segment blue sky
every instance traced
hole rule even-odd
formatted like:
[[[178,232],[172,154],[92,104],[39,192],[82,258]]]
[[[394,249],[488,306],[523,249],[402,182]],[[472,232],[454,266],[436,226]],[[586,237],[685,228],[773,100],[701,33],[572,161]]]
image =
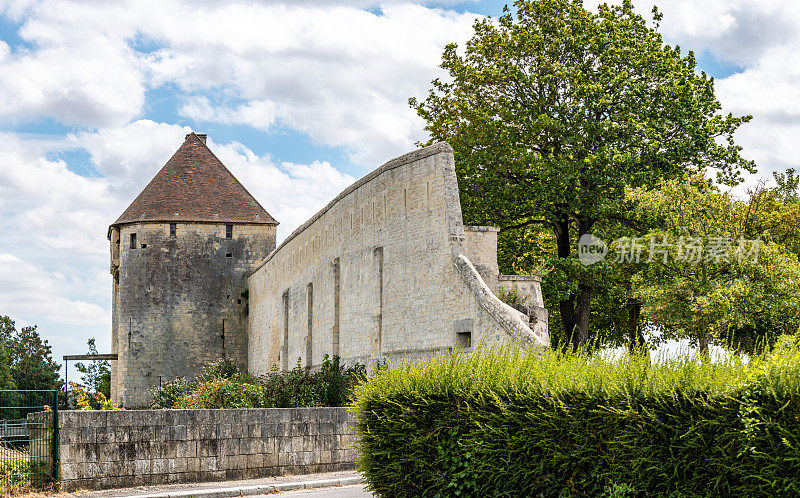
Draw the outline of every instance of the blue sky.
[[[278,238],[284,237],[355,179],[426,138],[419,118],[406,106],[408,97],[425,95],[431,80],[441,74],[438,65],[444,44],[468,40],[474,18],[499,15],[505,1],[376,2],[360,0],[230,2],[225,4],[181,0],[147,0],[111,2],[0,0],[0,314],[8,314],[21,325],[37,324],[58,356],[85,352],[87,338],[96,337],[100,351],[110,351],[110,297],[106,229],[178,147],[189,130],[208,133],[211,148],[281,224]],[[756,116],[736,137],[747,155],[758,162],[762,176],[796,165],[800,152],[800,65],[787,62],[800,60],[800,10],[793,1],[676,0],[656,2],[665,15],[660,28],[668,42],[696,52],[701,69],[717,78],[717,93],[726,111]],[[649,12],[652,2],[636,2],[641,12]]]

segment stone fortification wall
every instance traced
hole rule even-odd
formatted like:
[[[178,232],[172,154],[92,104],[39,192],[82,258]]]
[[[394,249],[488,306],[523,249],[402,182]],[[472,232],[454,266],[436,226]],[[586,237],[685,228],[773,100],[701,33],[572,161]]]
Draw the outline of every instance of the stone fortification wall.
[[[118,360],[112,363],[112,401],[127,407],[146,407],[151,399],[147,390],[178,377],[195,377],[204,365],[221,357],[233,358],[243,369],[247,367],[247,273],[275,247],[275,226],[233,224],[232,237],[227,239],[226,223],[176,223],[174,236],[170,230],[170,223],[128,223],[111,231],[112,272],[114,279],[112,330],[112,352],[118,354]]]
[[[514,337],[526,343],[545,345],[546,337],[536,336],[527,325],[527,317],[498,301],[465,254],[465,240],[452,149],[445,142],[395,158],[352,185],[285,240],[249,277],[250,306],[249,323],[249,368],[252,373],[265,374],[274,365],[287,370],[299,361],[302,366],[318,367],[326,354],[370,365],[377,357],[392,359],[422,356],[456,347],[470,348],[479,343],[491,344]]]
[[[355,466],[354,434],[347,408],[324,408],[220,410],[67,411],[59,414],[59,457],[63,492],[81,489],[102,489],[171,483],[244,479],[287,474],[302,474],[351,469]]]
[[[497,294],[499,289],[499,284],[498,279],[499,273],[499,269],[497,257],[497,240],[500,229],[496,227],[486,226],[464,226],[464,232],[465,238],[462,244],[465,256],[470,260],[483,279],[487,286],[491,289],[493,293]]]
[[[529,325],[535,334],[542,336],[548,333],[548,322],[549,318],[547,310],[544,306],[541,288],[541,277],[534,275],[499,275],[499,289],[501,293],[508,294],[514,292],[522,301],[522,305],[518,308],[529,317]]]

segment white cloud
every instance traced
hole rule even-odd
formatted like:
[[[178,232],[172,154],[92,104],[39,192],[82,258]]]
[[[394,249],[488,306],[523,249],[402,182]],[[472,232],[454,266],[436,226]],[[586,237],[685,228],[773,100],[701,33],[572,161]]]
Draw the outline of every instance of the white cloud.
[[[23,318],[34,323],[44,320],[73,325],[99,325],[110,324],[110,314],[103,308],[93,303],[65,297],[63,291],[64,276],[54,272],[48,272],[39,267],[16,256],[6,253],[0,253],[0,302],[4,306],[0,314]]]
[[[693,0],[639,0],[635,3],[640,12],[648,13],[654,2],[665,16],[660,29],[667,39],[697,53],[708,49],[722,60],[746,66],[755,63],[771,47],[782,44],[796,36],[800,11],[800,5],[792,0],[707,0],[700,4]]]
[[[246,13],[240,7],[197,12],[187,23],[202,31],[209,18],[214,19],[215,30],[202,40],[164,27],[150,27],[149,36],[166,38],[168,47],[154,56],[150,68],[155,82],[171,79],[190,91],[223,87],[248,104],[212,107],[203,96],[187,101],[182,110],[185,116],[208,121],[237,122],[268,130],[276,122],[307,134],[318,144],[346,147],[354,161],[372,166],[412,148],[415,140],[423,138],[422,122],[406,104],[409,96],[422,96],[435,76],[443,47],[450,41],[467,39],[476,16],[430,9],[413,4],[393,4],[383,7],[382,15],[346,7],[293,6],[277,5],[248,8]],[[174,62],[180,61],[180,71]]]
[[[209,139],[209,145],[212,150],[269,213],[279,221],[279,240],[285,237],[324,206],[340,192],[355,181],[355,178],[337,171],[330,163],[316,161],[310,164],[299,164],[285,162],[278,165],[274,164],[269,156],[259,156],[238,142],[219,146]]]
[[[51,117],[66,124],[97,126],[125,123],[139,113],[144,101],[144,87],[136,56],[125,42],[125,33],[115,29],[114,22],[106,22],[106,28],[101,28],[106,20],[125,16],[119,7],[102,12],[66,2],[47,2],[46,5],[8,6],[5,12],[25,20],[19,32],[21,38],[31,44],[33,48],[20,48],[0,55],[0,116],[15,121],[26,121],[40,117]]]
[[[699,3],[693,0],[635,0],[639,12],[646,15],[654,2],[664,15],[660,30],[668,43],[681,45],[685,54],[689,49],[700,55],[709,52],[717,61],[742,69],[729,76],[716,79],[716,92],[725,112],[755,117],[751,122],[743,125],[736,134],[737,143],[743,147],[743,156],[756,161],[759,171],[757,176],[748,176],[747,184],[788,167],[797,167],[800,148],[797,138],[800,127],[800,70],[794,61],[800,60],[800,2],[792,0],[710,0]]]
[[[122,203],[131,201],[167,161],[182,143],[186,134],[193,131],[188,127],[145,120],[139,120],[122,126],[101,129],[93,132],[84,132],[68,135],[67,144],[73,148],[83,148],[89,153],[96,168],[105,178],[113,197],[119,198]],[[116,215],[117,217],[128,204],[124,204]],[[109,219],[107,225],[115,220]]]
[[[49,160],[44,146],[34,141],[23,141],[13,134],[0,134],[0,210],[3,216],[3,236],[0,242],[0,249],[11,250],[18,255],[38,251],[43,256],[50,256],[54,251],[72,258],[79,258],[100,253],[98,246],[105,234],[102,228],[109,208],[114,205],[105,181],[81,176],[70,171],[63,160]]]
[[[94,126],[120,126],[142,113],[145,88],[173,84],[190,94],[181,105],[183,115],[194,120],[247,125],[267,130],[277,125],[307,133],[315,143],[347,149],[357,163],[374,166],[413,147],[415,140],[424,138],[421,121],[407,105],[408,97],[423,95],[438,72],[437,66],[445,43],[468,38],[475,16],[409,3],[387,3],[377,14],[354,6],[371,5],[375,2],[260,3],[201,3],[176,0],[103,3],[50,0],[7,7],[22,23],[19,35],[36,48],[13,51],[0,64],[0,116],[17,120],[46,115],[64,123]],[[222,104],[211,105],[205,93],[223,94]],[[156,51],[136,51],[139,43],[156,45]]]
[[[199,122],[210,122],[228,124],[245,124],[258,129],[269,131],[276,122],[277,115],[275,102],[262,100],[254,100],[237,107],[217,106],[212,105],[206,96],[196,96],[188,99],[179,112],[183,115]]]

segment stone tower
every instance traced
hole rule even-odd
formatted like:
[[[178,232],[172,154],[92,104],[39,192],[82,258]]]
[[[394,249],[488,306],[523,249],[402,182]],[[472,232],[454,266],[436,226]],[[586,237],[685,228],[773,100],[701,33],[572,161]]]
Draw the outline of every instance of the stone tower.
[[[234,359],[242,369],[247,367],[247,328],[248,298],[246,278],[249,271],[275,248],[277,223],[206,146],[205,135],[190,133],[172,157],[118,219],[108,229],[113,280],[112,349],[118,356],[112,367],[112,399],[123,407],[144,407],[150,402],[149,389],[179,377],[194,378],[206,364],[222,357]]]

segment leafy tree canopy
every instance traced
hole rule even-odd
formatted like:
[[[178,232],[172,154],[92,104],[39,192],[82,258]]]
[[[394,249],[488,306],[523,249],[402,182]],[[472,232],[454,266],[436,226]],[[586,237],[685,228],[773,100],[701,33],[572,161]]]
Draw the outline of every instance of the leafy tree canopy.
[[[42,340],[36,326],[26,327],[17,330],[14,321],[7,316],[0,316],[0,343],[4,344],[4,350],[8,356],[8,363],[11,376],[17,389],[26,390],[52,390],[59,389],[62,383],[59,379],[59,372],[60,366],[52,360],[52,348],[46,340]]]
[[[633,189],[628,193],[645,217],[655,218],[657,227],[638,240],[619,241],[630,251],[638,247],[643,255],[648,252],[648,264],[642,265],[633,276],[633,288],[644,304],[643,318],[663,331],[665,338],[690,338],[707,354],[709,343],[716,342],[751,354],[760,346],[768,346],[778,335],[795,333],[800,325],[800,262],[797,255],[772,240],[760,238],[768,232],[750,233],[754,238],[748,239],[749,222],[754,218],[761,219],[775,212],[775,207],[762,202],[761,194],[742,202],[719,190],[699,174],[688,178],[665,181],[657,190]]]
[[[0,390],[16,389],[16,387],[11,372],[11,364],[9,351],[8,338],[11,336],[14,329],[14,322],[10,320],[7,316],[0,316]]]
[[[548,264],[563,274],[558,309],[567,339],[576,347],[587,342],[593,276],[569,261],[577,238],[606,222],[630,223],[631,204],[624,194],[627,187],[652,188],[660,181],[703,168],[714,170],[720,182],[737,184],[742,170],[755,171],[753,163],[742,158],[732,136],[738,127],[751,118],[723,114],[714,93],[714,79],[697,72],[693,53],[683,56],[679,47],[665,45],[656,28],[635,12],[629,0],[618,6],[601,5],[596,13],[585,9],[580,0],[518,0],[515,15],[508,10],[497,20],[477,20],[473,37],[461,51],[454,43],[446,47],[441,66],[450,73],[447,81],[436,79],[425,101],[409,100],[426,123],[432,140],[446,140],[454,147],[465,220],[470,223],[496,224],[505,232],[539,224],[553,231],[554,252]],[[661,14],[653,13],[657,24]]]

